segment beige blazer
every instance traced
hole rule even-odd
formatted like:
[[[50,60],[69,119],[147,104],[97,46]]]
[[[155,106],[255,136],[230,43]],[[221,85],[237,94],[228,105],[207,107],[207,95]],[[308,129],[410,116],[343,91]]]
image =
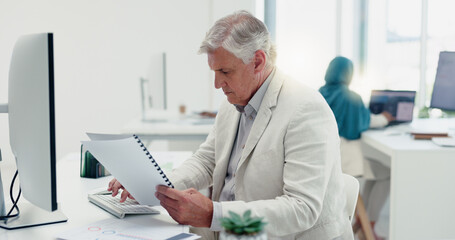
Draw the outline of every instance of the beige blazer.
[[[277,70],[266,92],[247,141],[235,175],[235,195],[236,201],[222,202],[223,216],[227,216],[229,211],[241,213],[250,208],[254,215],[264,217],[268,223],[266,229],[270,239],[332,239],[341,235],[351,226],[344,209],[346,197],[343,189],[344,185],[341,175],[339,138],[335,119],[327,103],[318,92],[294,81]],[[194,188],[199,189],[213,186],[212,201],[218,201],[225,179],[228,163],[235,138],[240,115],[232,104],[225,102],[219,110],[214,127],[204,143],[200,147],[197,152],[180,167],[171,173],[170,178],[178,189]]]

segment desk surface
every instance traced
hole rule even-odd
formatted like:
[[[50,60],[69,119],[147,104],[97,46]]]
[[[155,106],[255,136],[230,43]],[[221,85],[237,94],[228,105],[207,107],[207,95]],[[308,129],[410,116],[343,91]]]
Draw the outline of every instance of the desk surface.
[[[455,148],[445,147],[438,146],[429,140],[415,140],[410,133],[414,131],[429,131],[433,130],[436,132],[440,131],[452,134],[455,132],[455,119],[418,119],[409,124],[399,125],[377,130],[373,129],[367,131],[362,134],[362,141],[373,146],[382,152],[390,156],[393,153],[397,151],[433,151],[444,152],[446,151],[455,153]]]
[[[415,140],[408,132],[416,130],[445,130],[452,134],[455,126],[455,119],[418,119],[411,124],[391,127],[380,130],[369,130],[364,133],[361,138],[363,154],[368,158],[376,160],[391,168],[390,187],[390,218],[389,239],[453,239],[455,235],[455,229],[451,223],[455,214],[455,189],[452,185],[455,181],[455,147],[439,147],[430,140]]]
[[[122,128],[122,133],[138,135],[142,140],[148,142],[156,140],[177,141],[193,141],[197,142],[196,147],[182,148],[188,150],[195,150],[206,138],[210,132],[214,124],[215,119],[211,118],[204,118],[193,116],[189,116],[173,115],[166,111],[155,111],[153,115],[145,118],[147,119],[143,121],[143,117],[137,117],[133,119]],[[183,150],[179,147],[174,150]]]
[[[163,120],[156,120],[144,121],[139,117],[137,117],[124,126],[122,131],[125,133],[133,133],[147,135],[203,135],[207,136],[212,128],[214,123],[214,119],[194,118],[184,117],[186,118],[171,118]]]
[[[59,233],[85,225],[94,222],[106,219],[111,219],[115,217],[89,202],[87,198],[87,193],[93,189],[106,187],[112,177],[105,177],[97,179],[88,179],[79,177],[79,154],[70,154],[57,162],[57,198],[62,211],[68,218],[68,222],[23,229],[11,230],[0,229],[0,239],[4,240],[33,239],[54,239]],[[129,222],[135,222],[139,220],[146,224],[153,224],[153,221],[167,222],[169,224],[176,224],[169,215],[165,212],[163,208],[159,207],[163,214],[157,215],[129,216],[123,219]],[[2,165],[2,170],[4,185],[4,189],[8,185],[13,173],[12,168],[8,166]],[[25,200],[21,197],[19,203]],[[189,231],[187,227],[184,227],[185,231]]]

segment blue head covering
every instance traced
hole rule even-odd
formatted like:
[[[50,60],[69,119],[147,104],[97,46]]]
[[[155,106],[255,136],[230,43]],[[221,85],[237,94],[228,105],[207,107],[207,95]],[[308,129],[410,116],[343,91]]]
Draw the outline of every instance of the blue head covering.
[[[338,125],[339,135],[347,139],[351,140],[360,138],[362,132],[369,128],[370,120],[370,111],[365,107],[361,98],[357,93],[350,91],[348,87],[352,79],[353,71],[353,62],[344,57],[335,57],[330,63],[326,72],[325,78],[326,84],[319,89],[320,92],[331,108],[335,116]]]

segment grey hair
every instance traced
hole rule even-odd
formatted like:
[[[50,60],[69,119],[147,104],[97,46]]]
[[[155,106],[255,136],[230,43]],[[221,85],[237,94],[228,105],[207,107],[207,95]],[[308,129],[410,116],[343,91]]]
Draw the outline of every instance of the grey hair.
[[[208,53],[213,51],[220,47],[222,47],[229,52],[241,60],[246,64],[252,60],[257,50],[263,50],[267,56],[266,61],[266,69],[269,69],[275,66],[276,52],[275,46],[272,42],[269,32],[265,24],[250,13],[244,10],[237,11],[216,21],[214,25],[207,33],[199,49],[199,54]]]

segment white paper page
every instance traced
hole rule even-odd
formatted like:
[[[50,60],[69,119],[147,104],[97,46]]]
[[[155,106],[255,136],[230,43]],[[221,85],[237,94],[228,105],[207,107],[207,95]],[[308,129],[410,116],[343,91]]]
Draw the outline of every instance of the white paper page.
[[[133,223],[118,219],[106,219],[60,233],[56,236],[58,239],[73,240],[93,240],[97,239],[102,240],[139,239],[143,240],[146,239],[162,240],[170,238],[183,232],[187,232],[187,226],[170,223],[154,219],[148,219],[141,224]],[[197,235],[191,234],[195,237],[198,238]]]
[[[90,140],[115,140],[128,138],[132,137],[132,134],[109,134],[91,133],[86,133]]]
[[[159,205],[159,201],[154,194],[156,191],[155,189],[157,185],[168,185],[163,177],[141,147],[135,138],[131,137],[129,138],[116,140],[94,141],[82,141],[82,143],[87,150],[94,155],[97,160],[125,187],[140,204],[145,205]]]

